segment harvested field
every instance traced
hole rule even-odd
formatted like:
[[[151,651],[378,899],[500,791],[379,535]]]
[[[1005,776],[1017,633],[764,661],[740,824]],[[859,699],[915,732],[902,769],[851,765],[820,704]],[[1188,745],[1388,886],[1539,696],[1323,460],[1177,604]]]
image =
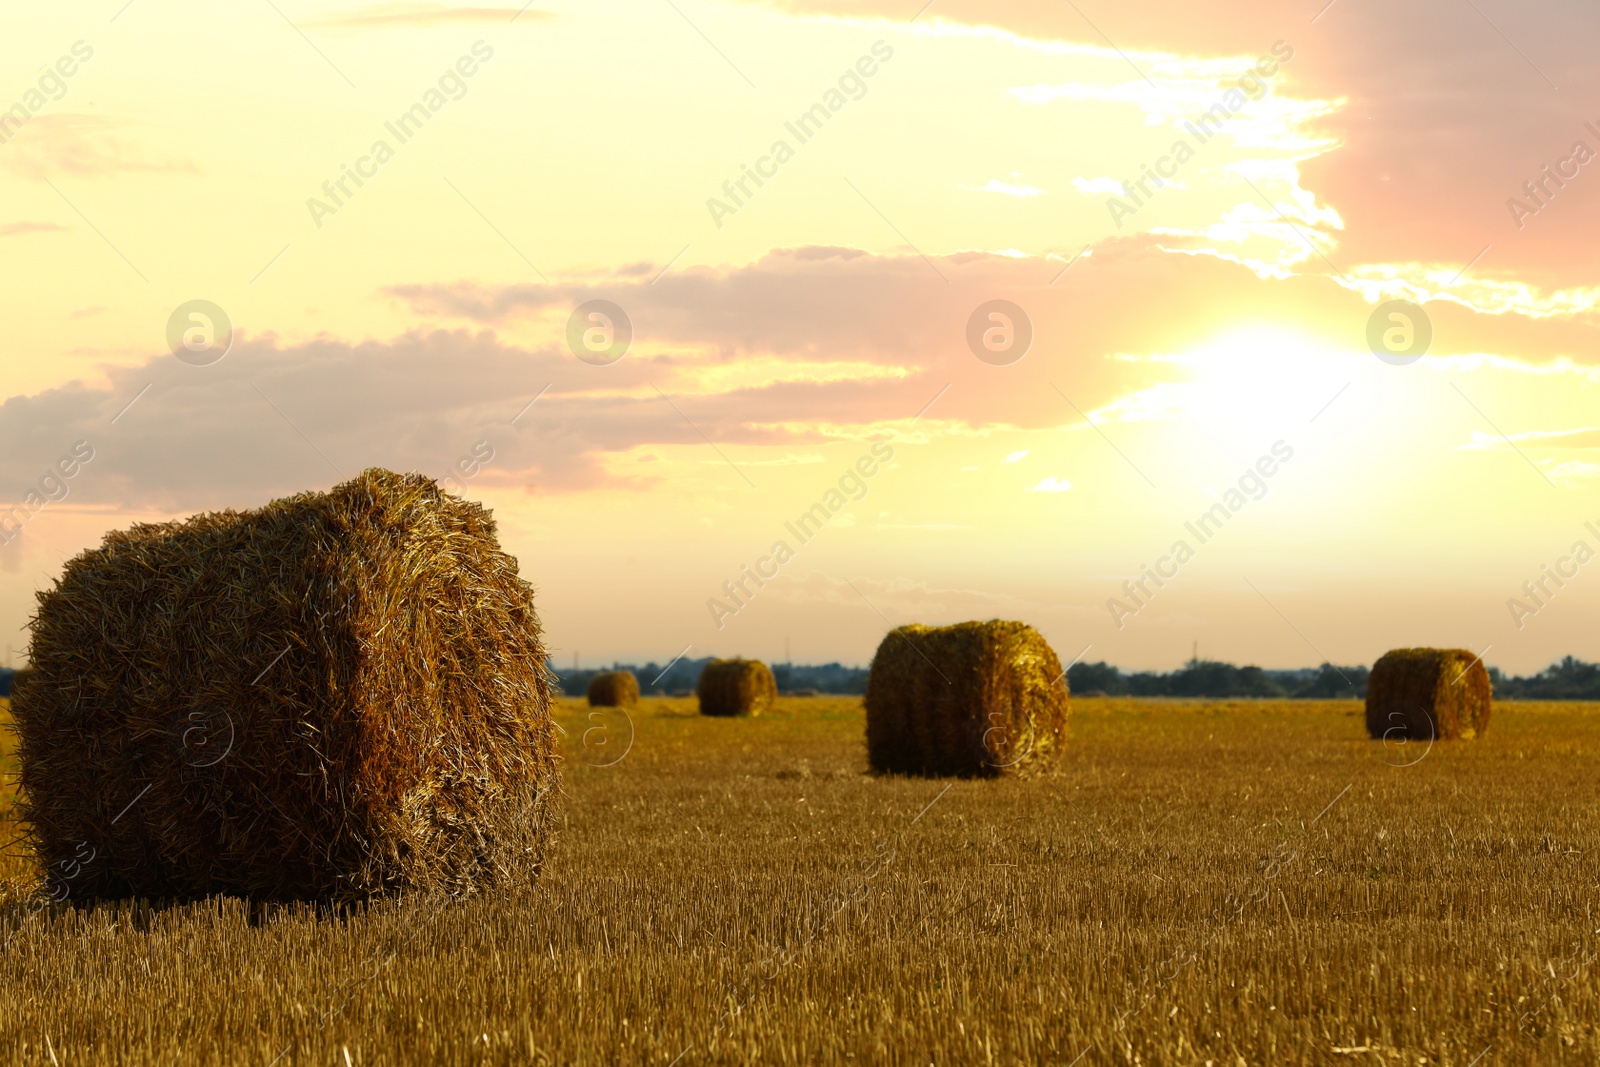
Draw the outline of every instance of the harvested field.
[[[1073,737],[1054,772],[1017,779],[933,781],[868,775],[859,699],[786,697],[762,718],[705,719],[693,699],[653,699],[603,719],[633,740],[627,758],[603,767],[575,747],[597,713],[569,697],[558,712],[566,758],[562,827],[537,888],[453,904],[382,902],[334,920],[297,908],[251,917],[237,901],[53,912],[6,904],[0,970],[0,1060],[32,1064],[271,1064],[394,1064],[703,1064],[982,1063],[1390,1065],[1593,1064],[1600,1055],[1594,892],[1600,872],[1600,705],[1501,704],[1492,730],[1471,746],[1368,741],[1359,702],[1193,702],[1074,698]]]

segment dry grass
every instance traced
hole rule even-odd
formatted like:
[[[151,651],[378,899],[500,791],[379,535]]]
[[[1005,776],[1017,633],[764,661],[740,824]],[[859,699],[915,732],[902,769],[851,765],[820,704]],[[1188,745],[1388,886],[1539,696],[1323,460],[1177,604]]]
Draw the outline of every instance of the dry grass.
[[[235,902],[34,914],[10,908],[0,966],[0,1061],[31,1063],[255,1064],[345,1064],[382,1064],[673,1063],[991,1063],[1174,1064],[1458,1065],[1555,1064],[1593,1064],[1600,1055],[1599,965],[1581,962],[1596,946],[1600,706],[1513,704],[1497,708],[1495,729],[1472,745],[1370,742],[1358,703],[1185,703],[1076,699],[1072,737],[1055,772],[1030,778],[944,782],[867,775],[860,702],[845,698],[781,698],[772,714],[752,719],[705,719],[692,700],[648,700],[632,712],[632,750],[612,766],[591,766],[577,739],[625,741],[626,715],[564,703],[566,819],[541,884],[526,895],[449,904],[387,902],[336,920],[293,909],[256,918]]]

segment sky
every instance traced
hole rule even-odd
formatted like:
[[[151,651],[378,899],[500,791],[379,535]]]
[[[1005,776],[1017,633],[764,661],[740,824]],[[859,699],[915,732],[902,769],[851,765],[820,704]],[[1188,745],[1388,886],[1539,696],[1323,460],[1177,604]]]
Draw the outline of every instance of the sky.
[[[1600,246],[1600,73],[1584,51],[1600,27],[1593,5],[1470,0],[1110,4],[1107,0],[597,0],[504,6],[110,1],[13,12],[0,47],[0,273],[8,337],[0,359],[0,613],[9,664],[22,663],[36,594],[110,530],[332,486],[371,465],[424,473],[488,507],[536,594],[553,659],[561,666],[722,655],[864,664],[891,626],[1002,617],[1034,624],[1062,658],[1171,670],[1193,655],[1272,667],[1370,663],[1392,646],[1464,647],[1517,674],[1570,654],[1600,660],[1592,619],[1600,603]]]

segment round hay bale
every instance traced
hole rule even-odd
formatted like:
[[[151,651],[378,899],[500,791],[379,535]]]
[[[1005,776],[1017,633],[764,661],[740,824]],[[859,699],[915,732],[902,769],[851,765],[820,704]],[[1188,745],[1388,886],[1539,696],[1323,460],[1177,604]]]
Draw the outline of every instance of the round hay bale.
[[[395,892],[440,890],[455,895],[531,882],[542,863],[558,787],[549,675],[531,588],[498,544],[493,520],[481,506],[446,494],[427,478],[372,469],[326,493],[301,493],[253,511],[202,514],[181,522],[135,525],[69,561],[54,589],[40,593],[29,653],[34,670],[14,700],[26,815],[51,896],[190,898],[217,892],[269,899],[357,900]]]
[[[713,660],[704,667],[698,681],[697,692],[701,714],[714,716],[753,716],[772,709],[777,696],[777,686],[772,672],[762,661],[737,659]]]
[[[637,677],[630,671],[612,671],[597,674],[591,678],[587,692],[587,701],[590,706],[617,707],[633,706],[638,703],[640,695]]]
[[[1491,713],[1492,685],[1481,658],[1464,649],[1393,649],[1378,660],[1369,674],[1366,701],[1366,725],[1371,738],[1444,739],[1474,739],[1486,731]]]
[[[1056,654],[1035,629],[1021,622],[995,620],[938,627],[907,625],[890,632],[879,645],[872,662],[865,695],[869,763],[875,771],[936,776],[990,777],[1039,769],[1055,758],[1063,745],[1069,706],[1068,684]]]

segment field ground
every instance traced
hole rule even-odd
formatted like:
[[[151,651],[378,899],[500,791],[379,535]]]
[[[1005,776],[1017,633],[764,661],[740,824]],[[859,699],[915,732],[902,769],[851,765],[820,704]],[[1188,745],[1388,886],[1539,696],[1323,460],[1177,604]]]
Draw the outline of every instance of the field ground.
[[[783,698],[775,714],[755,720],[702,720],[690,700],[649,700],[628,720],[565,703],[566,822],[540,887],[524,898],[395,902],[336,919],[295,908],[254,916],[239,902],[44,910],[14,899],[0,913],[0,1061],[33,1064],[471,1064],[578,1063],[1215,1064],[1593,1064],[1600,1060],[1600,913],[1595,908],[1600,835],[1600,705],[1503,705],[1480,742],[1392,747],[1366,740],[1357,704],[1074,700],[1072,742],[1056,773],[1022,780],[949,782],[867,776],[858,699]]]

